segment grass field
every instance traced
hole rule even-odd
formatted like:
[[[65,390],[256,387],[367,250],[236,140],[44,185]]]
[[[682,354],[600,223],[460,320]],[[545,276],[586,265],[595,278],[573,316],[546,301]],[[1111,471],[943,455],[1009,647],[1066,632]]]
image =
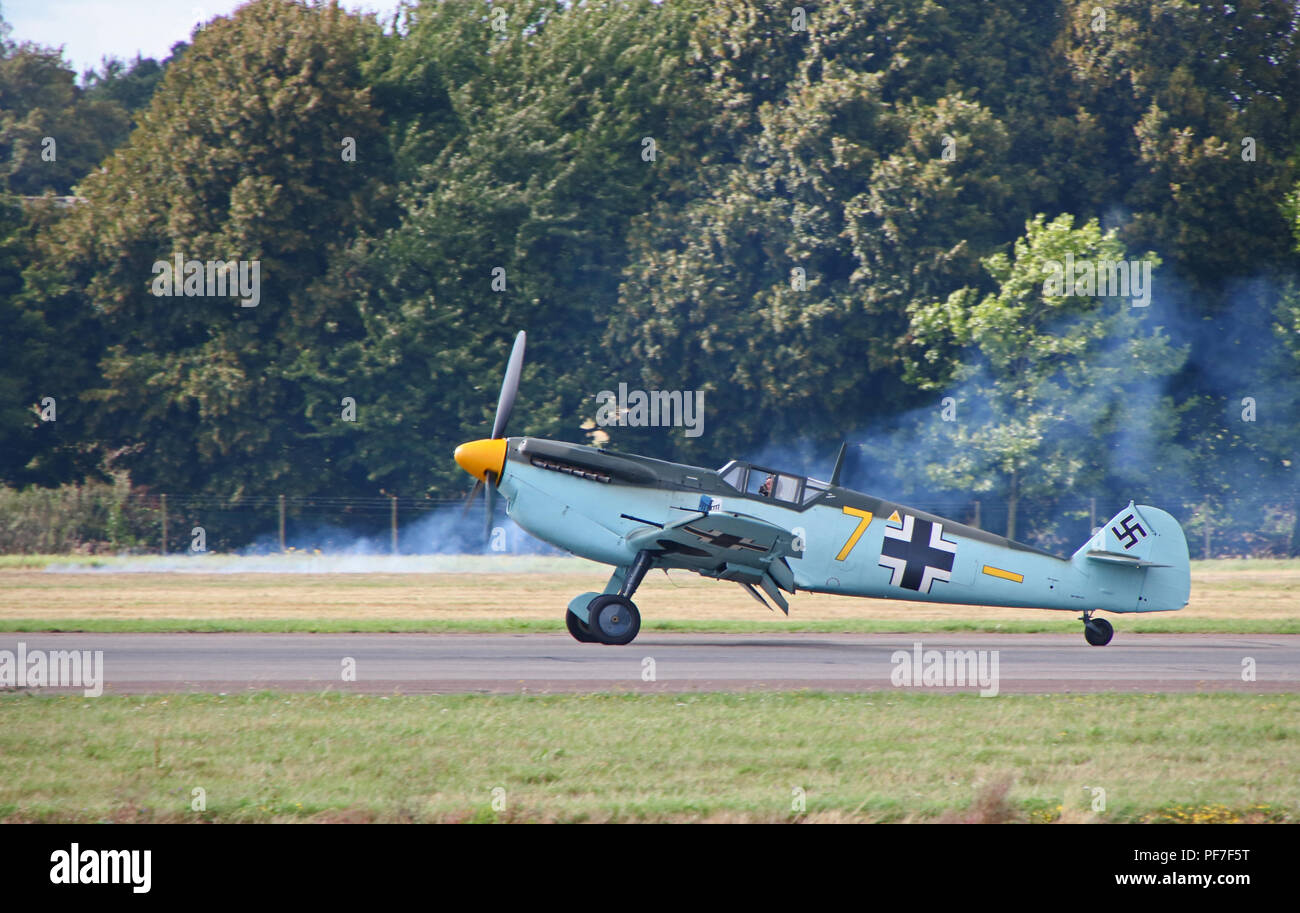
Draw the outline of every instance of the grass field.
[[[0,694],[0,820],[6,821],[754,821],[1300,821],[1300,695],[1008,696],[990,700],[967,695],[774,693],[758,694],[394,697],[263,693],[251,695],[166,695],[98,698]],[[194,789],[202,789],[207,808],[193,811]],[[1093,811],[1097,788],[1105,791],[1105,810]]]
[[[257,694],[78,697],[0,692],[0,821],[998,821],[1300,821],[1300,695],[1193,694],[1060,696],[796,693],[680,695],[446,696]],[[562,631],[562,609],[577,592],[602,589],[608,570],[576,559],[417,558],[346,560],[302,556],[214,559],[0,558],[0,630]],[[637,595],[648,630],[741,631],[1078,631],[1072,614],[798,595],[790,619],[770,614],[737,587],[682,574],[654,574]],[[1115,618],[1119,632],[1300,633],[1300,562],[1195,562],[1191,606],[1179,613]],[[1105,789],[1105,810],[1093,811],[1094,789]],[[192,810],[195,789],[203,790],[206,808]]]
[[[0,630],[169,631],[534,631],[563,629],[563,609],[577,593],[602,589],[609,570],[581,559],[457,557],[351,559],[302,556],[255,558],[87,558],[8,556],[0,559]],[[790,619],[766,611],[737,586],[682,573],[650,575],[637,596],[645,630],[732,632],[812,631],[861,633],[945,631],[1074,632],[1080,628],[1072,613],[859,599],[802,593],[793,598]],[[1300,561],[1194,561],[1191,604],[1181,612],[1113,617],[1118,630],[1141,633],[1300,633]],[[330,568],[372,572],[323,573]]]

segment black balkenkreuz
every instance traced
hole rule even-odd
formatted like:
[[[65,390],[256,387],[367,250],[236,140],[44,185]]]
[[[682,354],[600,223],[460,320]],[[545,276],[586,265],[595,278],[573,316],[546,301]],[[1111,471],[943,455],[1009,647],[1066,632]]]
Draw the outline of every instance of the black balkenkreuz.
[[[943,524],[920,519],[910,515],[903,515],[899,528],[891,524],[900,522],[896,512],[885,529],[879,565],[891,569],[891,585],[929,594],[933,581],[949,582],[957,548],[957,542],[943,538]]]

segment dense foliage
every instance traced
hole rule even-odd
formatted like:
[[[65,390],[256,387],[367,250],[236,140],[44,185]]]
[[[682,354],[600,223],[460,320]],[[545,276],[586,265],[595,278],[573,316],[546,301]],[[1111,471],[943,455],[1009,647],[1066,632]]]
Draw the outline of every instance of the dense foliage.
[[[202,27],[166,61],[111,62],[79,81],[57,51],[2,40],[0,71],[0,483],[44,487],[127,475],[136,487],[226,499],[451,495],[467,487],[449,452],[486,432],[513,332],[529,331],[529,358],[511,432],[587,441],[713,466],[733,457],[760,458],[823,474],[840,440],[856,443],[845,482],[886,496],[987,501],[986,524],[1051,545],[1094,497],[1104,518],[1132,497],[1172,509],[1193,533],[1212,530],[1228,551],[1300,551],[1300,252],[1300,14],[1289,0],[1116,0],[1103,8],[1089,0],[829,0],[798,5],[772,0],[458,0],[412,3],[391,23],[326,4],[256,0]],[[630,388],[705,392],[704,430],[596,426],[598,392]],[[157,264],[182,260],[259,262],[261,290],[255,307],[223,294],[157,295]],[[1148,297],[1044,286],[1055,262],[1147,264]]]

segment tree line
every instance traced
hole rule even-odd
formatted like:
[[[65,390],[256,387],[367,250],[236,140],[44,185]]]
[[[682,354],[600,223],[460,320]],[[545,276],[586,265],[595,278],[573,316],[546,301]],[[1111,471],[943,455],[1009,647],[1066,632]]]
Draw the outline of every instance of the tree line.
[[[587,441],[708,466],[746,457],[825,475],[839,441],[853,443],[844,482],[886,497],[985,498],[1005,503],[1005,532],[1062,548],[1065,507],[1098,497],[1115,510],[1132,497],[1172,509],[1193,533],[1211,527],[1229,552],[1299,552],[1300,373],[1300,15],[1287,0],[1077,2],[838,0],[797,4],[756,0],[415,2],[387,21],[324,3],[255,0],[202,26],[165,61],[110,62],[79,79],[58,51],[0,38],[0,482],[17,490],[123,477],[139,490],[222,498],[448,496],[466,488],[451,449],[486,432],[514,331],[529,331],[529,356],[511,433]],[[707,431],[597,424],[598,393],[624,383],[641,389],[704,392]],[[257,306],[185,277],[191,263],[205,275],[256,262]],[[155,280],[179,260],[173,293],[159,295]],[[1124,264],[1125,287],[1097,289]]]

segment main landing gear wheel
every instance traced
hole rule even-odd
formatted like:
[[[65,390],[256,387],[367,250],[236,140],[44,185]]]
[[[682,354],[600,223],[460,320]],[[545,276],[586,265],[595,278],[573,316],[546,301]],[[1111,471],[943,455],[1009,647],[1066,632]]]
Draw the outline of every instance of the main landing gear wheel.
[[[569,632],[575,639],[581,643],[597,643],[596,639],[591,633],[590,628],[571,612],[566,610],[566,624]]]
[[[640,618],[639,611],[629,598],[615,594],[603,594],[593,599],[589,606],[589,619],[588,628],[592,637],[598,642],[609,645],[624,645],[629,643],[637,636],[640,626]]]
[[[1107,620],[1100,618],[1093,618],[1090,613],[1085,613],[1083,619],[1085,626],[1085,638],[1088,644],[1095,646],[1103,646],[1109,643],[1113,636],[1113,627]]]

